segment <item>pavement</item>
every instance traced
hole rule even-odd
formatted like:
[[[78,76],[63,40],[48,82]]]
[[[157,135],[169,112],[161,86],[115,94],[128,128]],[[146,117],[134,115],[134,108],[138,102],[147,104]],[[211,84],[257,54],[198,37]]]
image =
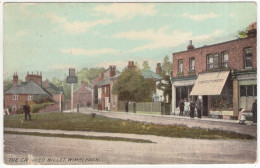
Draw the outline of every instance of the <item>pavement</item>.
[[[104,116],[106,117],[119,119],[136,121],[150,123],[165,125],[184,125],[191,128],[194,127],[202,128],[207,129],[217,129],[225,131],[230,131],[243,134],[247,134],[252,136],[257,137],[257,125],[251,121],[246,121],[245,125],[238,124],[238,120],[230,120],[220,119],[206,118],[204,117],[200,119],[201,118],[192,118],[180,116],[170,115],[161,115],[143,114],[119,112],[101,111],[96,110],[89,108],[82,108],[78,111],[81,113],[86,114],[96,113],[98,115]],[[69,113],[72,111],[70,110],[66,110],[68,111],[63,111]],[[76,113],[77,111],[75,108],[73,113]]]

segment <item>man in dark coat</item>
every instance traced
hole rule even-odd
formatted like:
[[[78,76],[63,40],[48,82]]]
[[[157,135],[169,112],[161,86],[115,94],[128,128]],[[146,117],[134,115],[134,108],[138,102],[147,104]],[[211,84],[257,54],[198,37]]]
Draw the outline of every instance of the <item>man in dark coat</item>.
[[[190,103],[190,118],[194,118],[195,104],[193,100],[193,98]]]
[[[180,102],[179,101],[179,105],[180,111],[179,116],[183,116],[184,106],[184,102],[182,98]]]
[[[128,112],[128,101],[125,101],[125,112]]]
[[[27,101],[26,101],[24,106],[23,107],[25,115],[25,120],[27,120],[27,115],[29,115],[29,119],[31,120],[30,109],[30,107]]]
[[[196,102],[196,106],[198,117],[199,118],[201,118],[201,100],[200,102],[199,97]]]
[[[255,123],[257,123],[257,101],[256,99],[254,103],[253,101],[252,107],[253,119],[254,124]]]

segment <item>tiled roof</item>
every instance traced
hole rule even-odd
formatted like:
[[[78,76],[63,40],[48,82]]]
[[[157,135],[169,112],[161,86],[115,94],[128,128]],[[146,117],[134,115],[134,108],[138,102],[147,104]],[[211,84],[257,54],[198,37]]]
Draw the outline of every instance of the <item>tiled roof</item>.
[[[98,86],[102,86],[110,84],[110,78],[109,77],[103,80],[97,84]]]
[[[40,86],[31,79],[32,80],[29,80],[25,85],[25,83],[14,86],[7,91],[6,93],[9,94],[43,94],[48,95],[48,93]]]
[[[49,81],[48,86],[46,89],[45,83],[46,82],[42,82],[42,87],[45,88],[49,93],[54,94],[60,94],[61,90],[63,93],[63,88],[61,87],[59,88],[55,86],[55,85],[50,82]]]
[[[150,70],[144,70],[143,69],[142,74],[145,79],[158,79],[161,77],[158,75],[154,72]]]

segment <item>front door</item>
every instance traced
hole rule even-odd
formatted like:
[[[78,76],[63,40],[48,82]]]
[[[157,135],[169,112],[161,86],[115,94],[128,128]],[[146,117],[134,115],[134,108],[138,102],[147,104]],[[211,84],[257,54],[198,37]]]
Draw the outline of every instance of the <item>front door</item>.
[[[202,97],[203,109],[203,116],[208,116],[208,96],[204,96]]]

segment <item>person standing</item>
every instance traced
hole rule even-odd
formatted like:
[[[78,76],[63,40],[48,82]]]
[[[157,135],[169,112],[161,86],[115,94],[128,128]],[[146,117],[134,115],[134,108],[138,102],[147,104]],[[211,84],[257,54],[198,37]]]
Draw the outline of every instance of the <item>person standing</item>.
[[[197,110],[198,118],[201,118],[201,102],[199,98],[198,98],[196,102],[196,108]]]
[[[25,101],[25,105],[23,107],[25,115],[25,120],[27,120],[27,114],[29,116],[29,120],[31,120],[30,109],[30,107],[27,101]]]
[[[128,112],[128,101],[125,101],[125,112]]]
[[[180,102],[179,101],[179,105],[180,111],[179,116],[183,116],[184,106],[184,102],[182,98]]]
[[[190,103],[190,118],[194,118],[195,104],[193,100],[193,98]]]
[[[184,104],[184,108],[185,116],[189,116],[188,115],[190,108],[190,103],[188,99],[188,102],[186,98]]]
[[[239,117],[238,115],[239,124],[245,124],[245,119],[246,121],[245,115],[244,117],[243,112],[246,110],[242,108],[240,108],[239,111]]]
[[[254,103],[253,101],[252,107],[253,119],[253,123],[257,123],[257,101],[256,99]]]

